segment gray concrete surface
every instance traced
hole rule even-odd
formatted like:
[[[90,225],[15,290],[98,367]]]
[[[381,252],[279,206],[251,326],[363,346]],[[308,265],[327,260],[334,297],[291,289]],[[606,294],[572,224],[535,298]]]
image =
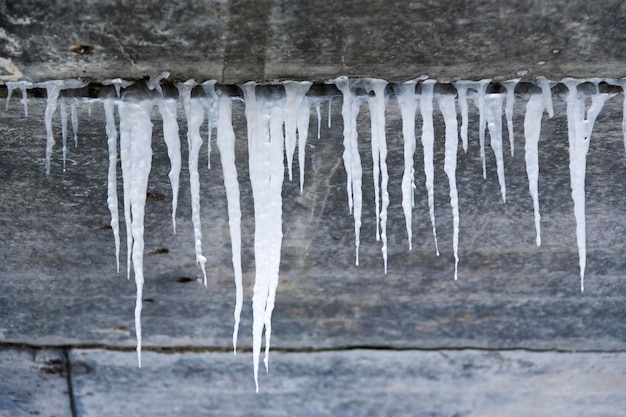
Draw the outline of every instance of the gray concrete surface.
[[[625,53],[622,46],[626,38],[623,28],[626,18],[625,3],[616,0],[584,1],[452,1],[356,0],[342,1],[320,0],[301,2],[290,0],[263,1],[223,0],[176,2],[147,1],[133,2],[78,0],[19,2],[4,0],[0,2],[0,68],[0,81],[23,77],[33,80],[86,77],[98,80],[109,78],[139,78],[166,70],[171,72],[174,79],[216,79],[221,82],[232,83],[251,80],[296,79],[324,80],[338,75],[380,77],[392,80],[405,80],[425,74],[438,79],[514,78],[519,71],[526,71],[528,80],[540,75],[551,77],[624,76]],[[76,45],[85,45],[93,48],[71,48]]]

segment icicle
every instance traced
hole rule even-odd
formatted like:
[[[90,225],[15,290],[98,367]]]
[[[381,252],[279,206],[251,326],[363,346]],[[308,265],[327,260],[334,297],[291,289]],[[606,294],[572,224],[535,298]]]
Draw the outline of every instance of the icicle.
[[[126,88],[134,83],[133,81],[129,81],[118,78],[114,79],[108,79],[103,81],[103,85],[113,85],[115,89],[116,93],[116,97],[120,98],[121,90],[122,88]]]
[[[362,169],[360,155],[358,149],[358,134],[356,128],[356,121],[359,111],[359,104],[352,91],[348,77],[342,76],[333,81],[343,95],[342,115],[344,122],[344,128],[343,132],[344,140],[344,150],[343,155],[344,165],[347,175],[347,188],[349,208],[350,212],[353,212],[355,224],[356,265],[359,265],[359,257],[360,235],[362,203]]]
[[[626,78],[622,78],[618,80],[615,80],[616,84],[622,87],[623,101],[623,115],[622,124],[623,136],[625,151],[626,149]]]
[[[52,118],[57,108],[57,102],[63,83],[62,81],[49,81],[45,83],[47,94],[45,115],[45,123],[47,139],[46,150],[46,160],[45,162],[46,176],[49,176],[52,151],[55,142],[52,127]]]
[[[297,117],[298,143],[299,172],[300,176],[300,194],[303,194],[303,191],[305,175],[306,145],[308,137],[308,133],[310,118],[310,110],[308,101],[305,97],[298,111]]]
[[[380,178],[380,191],[382,194],[380,209],[378,212],[378,200],[376,205],[377,211],[377,239],[379,234],[378,223],[378,219],[380,219],[380,237],[382,240],[382,250],[385,275],[387,272],[387,235],[386,231],[387,217],[387,212],[389,203],[388,184],[389,179],[386,160],[387,156],[387,149],[385,129],[385,110],[386,104],[385,89],[387,85],[387,81],[376,79],[364,79],[366,91],[374,91],[374,97],[371,97],[368,101],[371,117],[372,129],[372,150],[379,155],[374,159],[375,165],[379,164],[379,169],[375,166],[374,173],[374,179],[377,201],[378,199],[378,182]]]
[[[78,121],[77,106],[75,101],[73,101],[70,108],[71,110],[70,114],[71,116],[72,129],[74,138],[74,143],[76,148],[78,145],[78,138],[77,134],[78,130]]]
[[[68,122],[67,107],[66,103],[62,100],[60,110],[62,126],[62,151],[63,169],[64,173],[66,169],[67,145],[67,126]]]
[[[236,165],[235,164],[235,135],[232,124],[232,106],[230,98],[222,96],[218,100],[218,110],[217,143],[220,154],[228,205],[228,210],[230,233],[232,249],[232,260],[234,271],[236,291],[236,304],[234,313],[233,348],[236,355],[237,339],[243,300],[241,253],[241,219],[240,196]]]
[[[436,232],[434,208],[434,138],[433,111],[433,95],[435,80],[426,80],[421,84],[420,107],[420,111],[422,119],[422,132],[421,141],[423,149],[424,170],[426,179],[425,183],[427,188],[429,208],[435,246],[437,256],[439,256],[438,246]]]
[[[161,95],[163,95],[163,92],[160,83],[163,79],[167,79],[170,75],[170,73],[168,72],[163,72],[158,75],[154,76],[154,75],[149,76],[149,78],[146,82],[146,84],[149,90],[155,90]]]
[[[28,106],[27,89],[31,87],[32,87],[32,83],[25,81],[21,81],[17,83],[19,87],[20,88],[22,97],[21,102],[23,105],[24,113],[25,117],[28,117]]]
[[[541,246],[540,219],[538,192],[538,177],[539,171],[538,148],[538,143],[540,136],[542,115],[546,107],[544,94],[532,94],[526,106],[526,110],[524,122],[525,146],[525,158],[527,175],[529,183],[529,191],[533,201],[536,236],[536,245]]]
[[[332,126],[332,102],[333,98],[331,97],[328,101],[328,128],[330,129]]]
[[[458,264],[459,260],[458,255],[459,217],[458,198],[456,180],[456,168],[457,158],[458,138],[457,129],[458,127],[454,96],[450,95],[437,95],[436,98],[443,116],[445,125],[445,155],[444,170],[448,176],[450,191],[450,199],[453,215],[453,245],[455,261],[455,268],[454,279],[458,280]]]
[[[125,141],[130,143],[130,152],[131,166],[129,183],[130,187],[131,227],[133,241],[132,254],[133,269],[137,288],[135,314],[135,323],[137,343],[138,364],[141,368],[141,348],[142,344],[141,325],[142,297],[144,280],[143,263],[144,239],[143,240],[145,206],[149,174],[151,169],[152,152],[151,147],[152,125],[150,118],[152,105],[150,101],[140,102],[120,102],[118,106],[120,118],[120,132],[124,135],[128,136]]]
[[[544,101],[549,118],[552,118],[554,115],[554,113],[552,101],[552,97],[549,80],[542,76],[537,77],[537,82],[542,90],[543,98],[544,96]]]
[[[315,102],[316,113],[317,117],[317,139],[320,139],[321,127],[321,117],[320,102],[319,100]]]
[[[506,190],[502,138],[502,108],[505,96],[503,94],[486,94],[485,101],[486,121],[488,126],[490,137],[490,143],[496,159],[497,170],[497,174],[500,186],[503,202],[506,203]]]
[[[413,159],[416,148],[415,121],[418,102],[415,93],[416,81],[414,80],[401,84],[397,84],[394,88],[395,95],[401,112],[404,147],[404,171],[402,181],[402,202],[409,246],[409,250],[412,250],[412,210],[415,204],[414,199],[414,192],[415,188],[414,177],[415,172]]]
[[[45,116],[44,114],[47,140],[46,143],[46,161],[45,165],[46,169],[46,176],[49,176],[52,151],[55,142],[52,127],[52,118],[58,106],[58,98],[62,89],[71,89],[84,87],[86,83],[80,80],[56,80],[43,83],[47,92]]]
[[[215,88],[216,80],[208,80],[201,84],[204,91],[211,96],[211,99],[206,101],[207,107],[207,154],[207,167],[210,171],[211,167],[211,159],[210,161],[212,146],[212,132],[214,128],[217,124],[217,98],[215,94]]]
[[[458,102],[460,107],[462,120],[461,125],[460,135],[462,140],[462,144],[464,152],[467,153],[468,145],[468,112],[467,91],[468,87],[474,83],[466,81],[457,81],[454,85],[457,90],[458,96]]]
[[[200,127],[204,120],[204,109],[201,103],[191,99],[191,91],[197,84],[194,80],[189,80],[184,83],[175,84],[179,90],[180,98],[183,103],[188,125],[187,138],[189,153],[189,158],[188,162],[190,179],[190,183],[192,207],[192,221],[194,228],[196,262],[200,265],[203,275],[203,281],[206,288],[207,285],[207,278],[205,266],[207,260],[202,253],[202,240],[200,210],[200,189],[198,167],[198,163],[200,148],[202,144],[202,139],[199,131]]]
[[[106,130],[108,141],[109,164],[108,171],[107,204],[112,217],[110,223],[114,236],[115,246],[116,264],[117,274],[120,270],[119,254],[120,250],[119,220],[117,191],[116,187],[117,181],[116,169],[117,161],[117,130],[115,125],[114,112],[114,103],[112,99],[104,99],[104,105],[106,124]]]
[[[584,292],[584,276],[586,263],[585,191],[586,158],[589,147],[593,125],[606,100],[613,96],[609,94],[595,94],[591,97],[592,103],[585,117],[585,96],[578,97],[577,88],[580,81],[571,78],[567,78],[561,81],[568,87],[568,93],[566,97],[567,105],[568,131],[570,163],[569,163],[572,194],[574,202],[574,210],[576,221],[576,231],[579,256],[581,291]]]
[[[506,105],[505,110],[508,132],[509,142],[511,150],[511,156],[514,157],[514,151],[515,147],[514,143],[513,122],[513,116],[515,97],[514,91],[517,84],[519,83],[520,79],[514,79],[502,83],[506,90]]]
[[[126,115],[122,116],[122,113],[126,111],[127,106],[123,104],[118,106],[118,115],[120,119],[120,153],[122,177],[123,189],[123,204],[126,234],[127,258],[126,267],[127,279],[130,280],[132,260],[133,237],[131,225],[132,223],[131,206],[132,168],[133,162],[131,148],[132,137],[133,133],[132,129],[132,125]],[[121,123],[124,116],[125,123]]]
[[[174,235],[176,233],[176,216],[179,188],[179,183],[182,161],[178,122],[177,121],[177,101],[163,99],[158,101],[158,107],[163,123],[163,132],[171,168],[168,174],[172,190],[172,223]]]
[[[309,89],[312,83],[307,81],[301,82],[288,81],[283,83],[285,90],[286,98],[285,111],[285,143],[289,180],[292,181],[292,167],[293,157],[296,146],[296,134],[300,109],[303,104],[305,96]],[[300,166],[300,172],[303,173],[303,166]]]
[[[253,302],[253,356],[255,385],[258,393],[258,371],[262,337],[265,328],[265,365],[267,371],[271,332],[271,317],[274,305],[278,278],[282,240],[282,199],[281,194],[284,175],[283,135],[284,107],[284,100],[256,96],[254,83],[245,83],[242,87],[246,104],[246,116],[248,124],[249,165],[255,208],[255,259],[256,269]]]
[[[487,79],[484,79],[476,83],[477,93],[474,98],[474,102],[479,111],[479,134],[480,152],[482,164],[483,172],[483,178],[486,179],[486,168],[485,145],[485,132],[486,128],[485,109],[485,104],[486,90],[488,85],[491,80]]]
[[[5,106],[5,111],[8,111],[9,109],[10,100],[13,92],[17,86],[18,82],[14,82],[9,81],[5,82],[5,83],[7,90],[7,94]]]

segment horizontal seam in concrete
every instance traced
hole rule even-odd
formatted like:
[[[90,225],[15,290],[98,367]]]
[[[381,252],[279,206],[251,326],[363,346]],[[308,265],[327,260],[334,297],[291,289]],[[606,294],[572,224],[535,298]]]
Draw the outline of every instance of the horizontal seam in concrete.
[[[289,348],[273,347],[271,351],[279,353],[310,353],[343,352],[361,350],[403,352],[431,352],[448,351],[452,352],[463,351],[498,352],[512,352],[517,351],[535,353],[559,353],[568,354],[572,353],[605,354],[626,353],[626,349],[601,350],[597,349],[568,349],[552,348],[546,349],[522,347],[491,348],[467,346],[459,347],[399,347],[368,345],[347,345],[325,348]],[[115,346],[96,344],[66,345],[39,345],[20,343],[0,342],[0,348],[16,348],[40,350],[62,349],[65,353],[71,350],[102,350],[133,353],[137,350],[133,347]],[[185,353],[232,353],[232,347],[212,346],[187,346],[165,347],[142,345],[142,351],[166,354]],[[252,348],[238,348],[236,353],[252,353]]]

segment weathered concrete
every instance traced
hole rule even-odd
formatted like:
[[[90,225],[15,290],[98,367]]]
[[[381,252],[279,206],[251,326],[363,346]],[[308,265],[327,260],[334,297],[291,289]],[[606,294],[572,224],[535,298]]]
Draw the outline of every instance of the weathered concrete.
[[[614,0],[586,1],[468,1],[442,2],[433,0],[416,2],[379,0],[316,1],[298,2],[291,0],[260,1],[224,0],[173,2],[152,1],[132,2],[81,0],[19,2],[2,0],[0,6],[0,80],[25,79],[34,80],[86,77],[98,80],[117,77],[138,78],[168,70],[174,79],[213,79],[227,83],[281,79],[323,80],[341,75],[379,77],[391,80],[404,80],[426,74],[438,79],[513,78],[521,70],[530,80],[541,74],[552,78],[602,76],[625,77],[626,54],[622,46],[625,41],[626,7],[623,2]]]
[[[554,415],[619,417],[626,407],[626,358],[621,354],[503,352],[499,351],[486,352],[474,351],[406,352],[360,350],[353,351],[291,354],[274,353],[270,362],[270,375],[261,375],[261,393],[255,394],[249,363],[250,355],[233,355],[226,353],[145,354],[146,368],[140,370],[133,367],[135,359],[132,354],[97,350],[73,350],[71,354],[76,409],[79,416],[166,416],[177,415],[238,416],[465,416],[515,416],[550,417]]]
[[[47,350],[24,348],[19,349],[13,348],[0,347],[0,416],[7,417],[41,416],[46,417],[74,417],[71,408],[71,393],[68,387],[67,359],[65,353],[59,349]]]

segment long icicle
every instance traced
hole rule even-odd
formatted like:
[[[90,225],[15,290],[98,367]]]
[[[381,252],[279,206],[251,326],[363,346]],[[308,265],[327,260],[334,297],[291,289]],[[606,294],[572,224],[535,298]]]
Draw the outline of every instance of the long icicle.
[[[434,135],[433,112],[433,96],[435,80],[426,80],[421,84],[420,107],[420,111],[422,119],[422,130],[421,141],[423,149],[423,155],[425,178],[425,183],[428,195],[428,202],[435,246],[437,256],[439,256],[439,252],[436,232],[436,228],[434,208]]]
[[[502,109],[504,98],[504,94],[487,94],[485,98],[485,102],[486,120],[490,136],[490,144],[495,156],[497,168],[497,174],[500,186],[503,203],[506,203],[506,191],[505,174],[503,152],[502,127]]]
[[[179,189],[179,182],[182,162],[181,151],[181,147],[177,117],[177,102],[172,99],[163,99],[158,101],[158,107],[163,123],[163,129],[164,141],[166,145],[170,164],[170,170],[168,174],[172,190],[172,211],[171,215],[172,221],[173,233],[176,234],[176,217]]]
[[[117,188],[117,174],[116,170],[117,164],[117,142],[118,136],[114,116],[114,100],[108,97],[104,102],[109,159],[107,197],[107,202],[111,217],[110,223],[114,236],[115,245],[116,265],[117,274],[120,272],[120,259],[119,261],[120,247],[119,220]]]
[[[459,225],[459,217],[458,196],[456,182],[456,169],[458,141],[458,127],[454,96],[445,94],[447,95],[437,95],[436,98],[443,116],[445,125],[445,151],[444,170],[448,176],[450,191],[449,190],[450,199],[453,215],[453,246],[455,262],[455,269],[454,276],[455,282],[458,278],[458,265],[459,259],[458,255]]]
[[[511,157],[514,157],[515,146],[513,126],[513,118],[515,98],[515,88],[520,80],[519,78],[504,82],[503,85],[506,90],[506,99],[505,112],[507,124],[509,141],[511,153]]]
[[[415,120],[418,102],[415,93],[416,81],[412,80],[401,84],[397,84],[394,88],[395,96],[401,111],[404,148],[404,169],[402,181],[402,204],[405,220],[409,249],[412,250],[412,210],[415,204],[414,197],[415,186],[414,179],[415,174],[414,163],[414,155],[416,148]]]
[[[539,209],[538,190],[539,161],[538,156],[538,145],[541,129],[541,122],[542,116],[546,107],[543,95],[539,94],[533,94],[526,105],[526,109],[524,123],[525,147],[525,158],[527,175],[529,183],[529,191],[533,201],[536,236],[536,245],[541,246],[541,234],[540,221],[541,217]]]

